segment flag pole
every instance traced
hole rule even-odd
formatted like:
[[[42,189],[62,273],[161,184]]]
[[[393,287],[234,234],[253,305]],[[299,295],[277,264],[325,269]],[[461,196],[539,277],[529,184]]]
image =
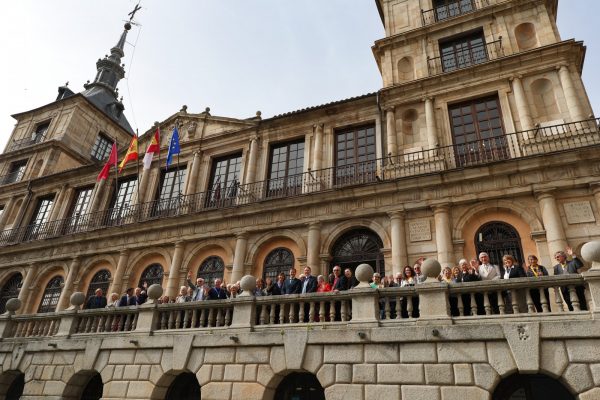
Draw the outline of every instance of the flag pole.
[[[115,199],[119,198],[118,197],[118,174],[119,176],[118,169],[118,155],[117,142],[116,137],[113,137],[115,150],[117,162],[115,164],[115,170],[116,174],[115,183]]]
[[[137,185],[137,201],[138,207],[137,205],[138,222],[140,219],[140,215],[142,200],[140,197],[140,191],[141,179],[139,165],[139,135],[137,127],[136,130],[136,137],[137,135],[136,143],[136,147],[137,155],[136,160],[137,176],[138,174],[137,182],[136,187]]]

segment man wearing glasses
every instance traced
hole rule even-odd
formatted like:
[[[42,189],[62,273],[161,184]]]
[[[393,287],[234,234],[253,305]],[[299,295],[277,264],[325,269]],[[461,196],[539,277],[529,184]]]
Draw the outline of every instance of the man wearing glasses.
[[[578,274],[583,266],[582,262],[574,253],[571,247],[567,247],[565,251],[559,251],[555,253],[555,258],[558,263],[554,267],[554,275],[571,274]],[[588,308],[585,300],[585,290],[583,286],[578,286],[575,288],[581,309],[584,310]],[[561,290],[563,298],[568,307],[569,311],[573,311],[573,308],[568,287],[561,287]],[[571,261],[567,261],[569,256],[571,257]]]

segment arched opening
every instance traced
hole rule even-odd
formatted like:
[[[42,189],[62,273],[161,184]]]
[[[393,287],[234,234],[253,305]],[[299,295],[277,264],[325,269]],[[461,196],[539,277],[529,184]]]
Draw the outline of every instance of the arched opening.
[[[495,400],[544,400],[548,399],[557,400],[575,400],[575,398],[559,381],[542,374],[533,374],[529,375],[513,374],[500,382],[493,394],[492,399]]]
[[[330,273],[333,273],[333,266],[338,265],[343,269],[349,268],[354,272],[357,266],[364,263],[371,265],[375,271],[381,274],[385,273],[384,259],[382,251],[383,243],[380,237],[374,232],[369,229],[355,229],[347,232],[337,239],[332,248],[332,260],[330,264]]]
[[[47,284],[38,309],[38,313],[54,312],[58,303],[64,282],[63,276],[55,276]]]
[[[519,50],[522,51],[527,50],[533,48],[537,46],[537,39],[536,30],[534,24],[527,22],[518,25],[515,29],[515,36]]]
[[[221,257],[215,256],[210,256],[203,261],[197,273],[197,278],[203,278],[206,284],[212,287],[216,279],[223,279],[224,271],[224,263]]]
[[[398,77],[400,82],[410,81],[414,79],[414,66],[413,60],[410,56],[406,56],[399,60],[398,65]]]
[[[475,237],[475,246],[477,253],[484,252],[488,253],[492,265],[502,265],[502,257],[505,255],[512,255],[517,260],[517,264],[522,265],[524,261],[523,252],[520,235],[514,227],[504,222],[496,221],[491,221],[481,226],[477,231]]]
[[[0,375],[0,398],[7,400],[16,400],[20,399],[23,393],[25,381],[24,382],[25,375],[21,371],[15,370],[10,370],[5,372]]]
[[[22,276],[20,273],[16,273],[9,278],[0,291],[0,314],[6,313],[6,304],[9,299],[18,297],[19,292],[22,284]]]
[[[315,375],[308,373],[293,372],[286,376],[277,387],[274,398],[276,400],[325,400],[324,390]]]
[[[65,388],[62,398],[66,400],[100,400],[103,395],[103,384],[101,376],[97,371],[90,370],[92,371],[81,371],[72,376]]]
[[[554,92],[553,83],[548,79],[542,78],[534,81],[530,86],[534,101],[535,108],[539,119],[548,120],[560,117],[560,113]]]
[[[201,396],[201,387],[194,373],[188,372],[183,372],[176,376],[172,383],[168,388],[165,400],[199,400]]]
[[[162,284],[164,273],[163,267],[159,264],[152,264],[146,268],[141,275],[138,285],[141,289],[146,284],[148,288],[153,284],[163,285]]]
[[[419,132],[418,125],[418,112],[414,109],[408,109],[402,113],[401,119],[402,121],[402,133],[404,136],[403,144],[411,144],[415,141],[412,136]]]
[[[97,289],[101,289],[105,297],[106,296],[109,288],[111,275],[110,271],[104,269],[97,272],[92,278],[88,287],[86,299],[94,296]]]
[[[273,250],[265,257],[263,268],[263,278],[265,281],[267,277],[269,277],[276,281],[276,277],[279,273],[283,272],[287,275],[288,271],[294,266],[294,260],[293,253],[289,249],[280,247]]]

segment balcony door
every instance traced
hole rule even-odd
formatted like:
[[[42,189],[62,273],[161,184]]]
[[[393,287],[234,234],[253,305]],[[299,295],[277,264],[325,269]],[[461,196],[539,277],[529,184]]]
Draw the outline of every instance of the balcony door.
[[[504,133],[498,97],[493,96],[474,100],[450,106],[449,111],[457,166],[465,166],[485,162],[497,161],[509,158],[508,143]]]
[[[335,152],[335,185],[351,185],[376,181],[376,151],[375,128],[374,124],[355,128],[347,129],[336,133]]]
[[[442,67],[443,72],[448,72],[485,62],[488,60],[488,56],[484,37],[482,29],[466,35],[440,42],[440,48]]]
[[[235,204],[235,199],[237,196],[240,184],[240,177],[242,153],[226,156],[215,160],[212,165],[210,182],[209,186],[209,190],[207,194],[207,207],[217,207]]]

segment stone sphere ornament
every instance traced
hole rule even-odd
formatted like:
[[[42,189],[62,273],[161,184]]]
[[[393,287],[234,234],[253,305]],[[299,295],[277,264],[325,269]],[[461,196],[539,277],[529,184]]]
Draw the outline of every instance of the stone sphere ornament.
[[[373,269],[370,265],[365,263],[366,264],[359,264],[355,271],[355,275],[356,279],[361,283],[356,287],[370,287],[369,282],[372,278],[374,273]]]
[[[591,241],[584,244],[581,249],[581,255],[586,262],[592,262],[592,269],[600,269],[600,241]]]
[[[424,275],[427,276],[427,283],[436,281],[437,283],[437,278],[441,272],[442,267],[440,263],[436,259],[432,258],[427,258],[421,266],[421,270]]]
[[[148,298],[154,301],[158,300],[162,295],[163,293],[163,289],[161,285],[157,284],[152,284],[147,290],[147,292]]]
[[[17,311],[21,308],[22,304],[21,300],[17,298],[12,298],[7,301],[5,308],[9,314],[13,315]]]
[[[84,303],[86,299],[84,293],[80,292],[74,292],[70,297],[70,302],[72,306],[74,306],[75,309],[79,309]]]
[[[240,281],[240,287],[242,290],[242,294],[241,292],[240,296],[252,296],[254,295],[254,291],[256,287],[256,278],[251,275],[245,275]]]

